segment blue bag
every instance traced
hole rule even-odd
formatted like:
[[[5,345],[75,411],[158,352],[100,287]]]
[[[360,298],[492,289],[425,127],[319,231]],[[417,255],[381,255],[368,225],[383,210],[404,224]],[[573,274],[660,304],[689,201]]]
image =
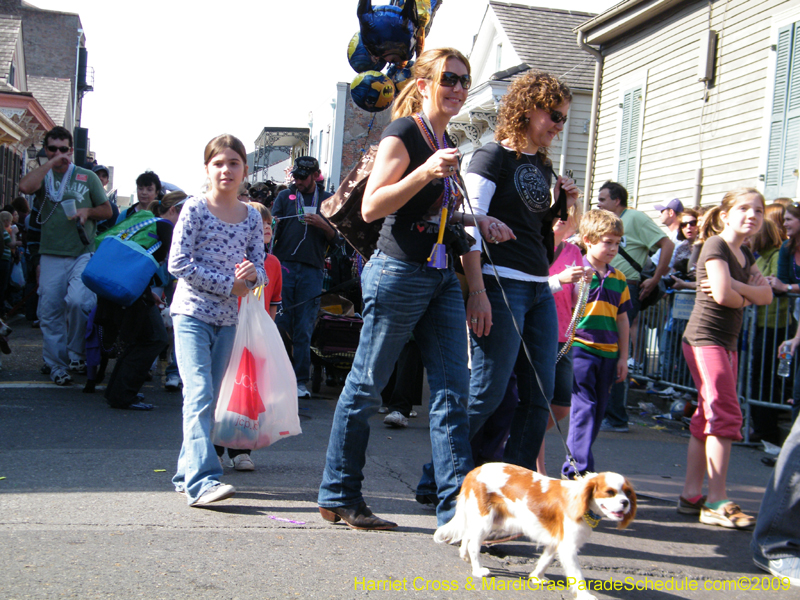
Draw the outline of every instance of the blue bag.
[[[158,263],[152,255],[161,245],[160,241],[146,250],[136,242],[127,239],[137,231],[159,220],[154,218],[139,223],[115,236],[107,237],[103,240],[83,271],[82,280],[86,287],[99,296],[122,306],[130,306],[143,294],[158,267]]]

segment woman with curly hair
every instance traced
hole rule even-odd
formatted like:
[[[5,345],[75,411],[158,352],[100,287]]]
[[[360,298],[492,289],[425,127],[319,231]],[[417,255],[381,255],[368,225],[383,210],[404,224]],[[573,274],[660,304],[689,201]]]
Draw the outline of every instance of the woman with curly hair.
[[[474,434],[499,405],[513,369],[518,379],[519,400],[502,460],[534,470],[548,421],[548,406],[553,397],[559,321],[548,278],[554,250],[552,197],[558,199],[562,189],[566,193],[568,206],[574,205],[580,193],[574,181],[554,174],[547,150],[565,126],[572,96],[566,84],[546,72],[531,71],[511,83],[501,105],[495,141],[480,148],[473,155],[465,181],[476,214],[492,216],[511,226],[516,237],[501,244],[495,235],[481,241],[480,231],[471,232],[478,241],[471,251],[462,258],[469,289],[467,308],[471,340],[472,364],[469,407],[470,433]],[[534,366],[524,357],[517,363],[520,346],[516,320]],[[501,280],[496,280],[492,262]],[[503,289],[508,299],[508,306],[503,297]],[[552,196],[550,189],[554,180],[555,186]]]

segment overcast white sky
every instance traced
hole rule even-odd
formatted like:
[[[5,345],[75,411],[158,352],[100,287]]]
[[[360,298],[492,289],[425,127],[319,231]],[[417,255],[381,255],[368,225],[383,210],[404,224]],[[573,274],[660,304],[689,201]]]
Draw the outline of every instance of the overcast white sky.
[[[205,179],[202,156],[206,142],[220,133],[230,133],[242,139],[250,152],[255,139],[264,126],[307,127],[308,112],[335,95],[335,83],[352,80],[355,75],[346,58],[348,41],[358,29],[357,0],[144,0],[121,2],[105,0],[28,0],[33,5],[47,9],[79,13],[85,33],[90,66],[95,70],[94,91],[85,96],[82,125],[89,128],[91,147],[100,163],[115,167],[115,184],[123,196],[135,192],[135,177],[148,169],[192,194],[198,191]],[[444,0],[433,24],[426,47],[453,46],[468,54],[484,13],[487,0]],[[514,0],[518,3],[600,13],[617,3],[613,0]],[[387,4],[389,0],[373,0],[375,5]]]

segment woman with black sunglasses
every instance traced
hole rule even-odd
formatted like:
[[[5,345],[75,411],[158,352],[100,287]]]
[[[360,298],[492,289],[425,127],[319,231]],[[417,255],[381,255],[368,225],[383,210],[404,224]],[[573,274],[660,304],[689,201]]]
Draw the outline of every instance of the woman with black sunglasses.
[[[549,416],[548,406],[553,397],[558,334],[558,321],[553,295],[549,286],[549,266],[553,259],[552,226],[554,215],[551,205],[562,189],[566,194],[568,207],[574,204],[580,193],[572,178],[555,177],[547,150],[564,128],[572,97],[569,88],[555,77],[544,72],[530,71],[512,83],[502,101],[494,142],[485,145],[475,152],[470,163],[466,183],[473,209],[479,214],[493,216],[512,226],[516,238],[501,244],[499,237],[492,235],[483,239],[484,249],[477,245],[463,259],[469,290],[467,309],[472,349],[469,413],[471,435],[475,433],[494,412],[502,400],[512,369],[517,375],[519,398],[504,455],[504,461],[534,470]],[[517,363],[520,341],[514,321],[519,327],[534,366],[523,354]],[[491,262],[496,267],[500,282],[496,280]],[[555,179],[555,187],[551,196],[551,185]]]
[[[363,322],[358,349],[335,411],[318,502],[321,516],[330,523],[342,520],[355,529],[391,529],[398,525],[375,516],[365,504],[361,490],[369,431],[368,419],[378,411],[381,391],[388,382],[401,351],[413,333],[428,373],[430,390],[429,415],[433,461],[437,473],[434,491],[439,526],[453,518],[456,498],[464,477],[472,468],[466,408],[469,384],[464,304],[459,282],[442,246],[441,229],[460,202],[453,177],[458,173],[458,152],[453,141],[444,134],[449,120],[458,114],[468,95],[470,68],[467,59],[455,49],[426,50],[417,60],[412,71],[415,81],[404,88],[393,107],[393,122],[385,129],[363,197],[362,214],[367,222],[384,219],[377,248],[362,272]],[[508,235],[508,228],[491,218],[492,228]],[[455,213],[456,221],[463,220],[463,214]]]

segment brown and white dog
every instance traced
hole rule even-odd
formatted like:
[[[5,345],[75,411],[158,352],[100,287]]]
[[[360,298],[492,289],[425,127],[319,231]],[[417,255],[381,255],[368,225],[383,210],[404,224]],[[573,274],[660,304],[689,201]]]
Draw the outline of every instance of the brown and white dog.
[[[460,555],[463,560],[471,561],[473,577],[489,576],[489,569],[479,566],[480,545],[492,534],[501,535],[523,534],[545,548],[530,578],[544,581],[544,573],[554,557],[558,557],[568,579],[575,582],[571,590],[580,600],[589,600],[595,598],[586,589],[577,559],[578,550],[586,542],[593,527],[604,517],[619,523],[618,529],[625,528],[634,518],[636,511],[636,496],[630,483],[621,475],[609,472],[588,475],[576,481],[555,480],[518,466],[501,463],[488,463],[471,471],[465,478],[457,502],[455,515],[451,521],[436,530],[434,540],[438,543],[453,543],[461,541]]]

